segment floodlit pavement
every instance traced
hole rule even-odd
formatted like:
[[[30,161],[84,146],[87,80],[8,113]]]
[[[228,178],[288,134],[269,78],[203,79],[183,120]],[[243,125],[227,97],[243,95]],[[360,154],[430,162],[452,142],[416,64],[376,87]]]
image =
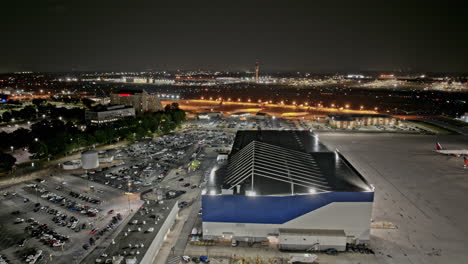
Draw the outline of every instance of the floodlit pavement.
[[[337,148],[362,174],[376,188],[373,215],[374,224],[386,222],[396,225],[396,229],[371,229],[371,246],[375,251],[379,263],[411,264],[424,263],[465,263],[468,256],[468,214],[465,203],[468,199],[468,169],[463,169],[463,159],[439,154],[432,151],[437,141],[448,149],[468,149],[468,139],[462,136],[428,136],[414,135],[319,133],[320,140],[331,149]]]

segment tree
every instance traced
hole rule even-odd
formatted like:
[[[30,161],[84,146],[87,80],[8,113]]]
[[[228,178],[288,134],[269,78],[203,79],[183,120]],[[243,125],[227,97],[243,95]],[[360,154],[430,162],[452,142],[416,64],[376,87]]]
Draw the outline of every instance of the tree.
[[[37,111],[36,108],[32,105],[27,105],[27,106],[20,110],[19,113],[19,118],[26,120],[31,119],[35,119],[37,115]]]
[[[32,141],[32,137],[30,132],[28,129],[20,128],[11,133],[12,140],[13,139],[10,143],[11,145],[17,147],[15,148],[20,148],[28,146]]]
[[[40,107],[39,106],[44,104],[46,101],[45,99],[33,99],[32,101],[32,105],[33,103],[36,107]]]
[[[34,158],[42,158],[47,156],[48,154],[48,150],[47,145],[41,142],[35,142],[31,144],[29,148],[29,152],[32,153]]]
[[[91,109],[94,102],[93,100],[86,98],[82,98],[82,103],[89,109]]]
[[[16,161],[16,158],[11,155],[6,153],[0,152],[0,170],[4,170],[7,171],[11,170]]]
[[[6,111],[8,112],[4,112],[2,115],[3,120],[6,122],[10,122],[11,118],[12,120],[12,116],[11,112]]]
[[[102,144],[103,143],[107,143],[111,142],[114,138],[114,135],[113,130],[109,129],[100,129],[102,130],[97,130],[94,135],[98,143]]]

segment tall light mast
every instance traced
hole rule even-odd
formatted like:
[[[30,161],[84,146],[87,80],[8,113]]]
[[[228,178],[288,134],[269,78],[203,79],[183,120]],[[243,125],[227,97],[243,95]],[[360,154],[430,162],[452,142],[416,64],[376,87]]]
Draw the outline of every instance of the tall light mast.
[[[255,82],[258,83],[259,81],[259,63],[257,59],[255,66]]]

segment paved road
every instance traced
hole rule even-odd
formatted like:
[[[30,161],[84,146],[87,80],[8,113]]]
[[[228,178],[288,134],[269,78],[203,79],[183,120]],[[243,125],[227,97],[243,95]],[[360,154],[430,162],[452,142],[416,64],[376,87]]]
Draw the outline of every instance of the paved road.
[[[201,207],[201,196],[199,195],[198,194],[198,198],[195,202],[191,207],[191,211],[185,223],[174,248],[174,255],[182,255],[184,252],[190,235],[195,223],[196,222],[198,213]]]
[[[183,255],[188,243],[189,237],[194,226],[198,218],[198,213],[201,208],[201,190],[197,189],[196,199],[194,203],[190,207],[190,211],[189,215],[182,228],[182,229],[178,235],[178,238],[175,244],[171,253],[167,259],[167,264],[171,264],[175,258],[179,258]],[[204,180],[204,176],[216,163],[216,161],[213,157],[202,162],[202,165],[199,171],[204,174],[200,178],[199,184]]]

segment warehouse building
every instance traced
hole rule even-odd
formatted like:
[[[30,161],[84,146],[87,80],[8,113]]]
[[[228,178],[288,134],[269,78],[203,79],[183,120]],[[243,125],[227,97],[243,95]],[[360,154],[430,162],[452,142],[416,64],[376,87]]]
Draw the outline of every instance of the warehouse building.
[[[251,242],[268,241],[283,249],[294,250],[321,250],[331,248],[344,251],[347,243],[361,243],[369,241],[370,224],[374,194],[373,188],[338,151],[332,152],[319,142],[318,137],[309,131],[268,131],[238,131],[228,160],[223,164],[213,168],[202,196],[202,222],[204,239],[227,240],[234,240]]]

